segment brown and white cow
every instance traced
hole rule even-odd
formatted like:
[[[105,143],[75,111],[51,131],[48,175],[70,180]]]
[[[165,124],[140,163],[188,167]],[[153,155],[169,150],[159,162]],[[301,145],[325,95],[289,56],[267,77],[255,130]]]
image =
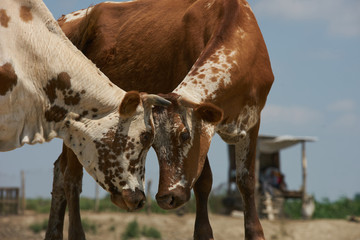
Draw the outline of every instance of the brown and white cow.
[[[0,151],[9,151],[25,144],[43,143],[57,137],[63,139],[65,144],[75,153],[81,164],[98,183],[111,194],[114,203],[125,209],[135,209],[141,207],[145,197],[143,192],[144,186],[144,161],[146,153],[152,143],[154,132],[151,108],[153,104],[168,105],[168,101],[158,96],[143,94],[136,92],[126,92],[111,83],[108,78],[69,41],[45,5],[41,0],[1,0],[0,8]]]
[[[260,124],[260,115],[274,79],[266,47],[263,38],[251,9],[245,0],[230,0],[214,1],[200,0],[191,5],[182,20],[187,30],[186,38],[194,39],[192,47],[193,51],[201,52],[194,65],[179,86],[168,97],[174,104],[170,109],[155,110],[154,115],[155,129],[173,126],[167,131],[161,132],[161,137],[157,137],[160,131],[156,130],[155,140],[153,146],[160,161],[160,178],[158,192],[156,198],[161,207],[170,209],[182,205],[190,196],[190,189],[194,187],[200,191],[204,191],[202,187],[197,185],[197,181],[202,181],[201,175],[212,136],[216,131],[227,144],[234,144],[236,148],[237,185],[243,197],[245,221],[245,239],[264,239],[263,231],[256,212],[254,193],[255,183],[255,157],[258,132]],[[215,111],[202,110],[203,103],[211,103],[219,107],[223,112],[222,120],[215,124],[219,118]],[[194,238],[203,238],[209,231],[199,228],[200,233]],[[203,121],[204,114],[214,121]],[[210,240],[212,235],[206,235]],[[171,176],[171,181],[167,180]]]
[[[254,176],[253,171],[253,156],[261,112],[272,83],[273,77],[266,48],[254,16],[247,2],[242,0],[199,0],[195,1],[151,0],[140,0],[135,2],[117,3],[106,2],[62,17],[59,21],[62,28],[71,41],[99,66],[102,71],[117,85],[124,89],[135,89],[140,91],[169,93],[176,89],[172,94],[163,95],[174,103],[167,109],[155,107],[154,111],[156,132],[153,146],[159,158],[161,179],[157,196],[158,202],[161,206],[168,209],[178,207],[190,198],[190,190],[193,186],[197,202],[197,212],[194,237],[198,239],[212,239],[212,231],[208,220],[206,203],[211,188],[212,180],[211,171],[206,156],[212,136],[216,130],[227,142],[236,144],[238,149],[239,185],[245,201],[245,226],[247,239],[260,239],[264,237],[256,213],[253,195]],[[54,178],[54,188],[63,193],[60,177],[58,173]],[[63,162],[69,161],[70,156],[63,152],[59,159]],[[50,220],[62,218],[64,213],[50,217]],[[60,232],[63,226],[59,224],[55,227]],[[58,202],[66,202],[63,197]]]

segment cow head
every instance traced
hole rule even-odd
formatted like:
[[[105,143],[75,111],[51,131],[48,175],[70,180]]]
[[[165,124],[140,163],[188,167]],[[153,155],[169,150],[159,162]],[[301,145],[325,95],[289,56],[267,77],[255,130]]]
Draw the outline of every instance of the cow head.
[[[162,95],[173,103],[167,108],[159,107],[155,107],[153,111],[155,130],[156,131],[153,146],[158,158],[160,169],[160,176],[158,192],[156,196],[156,200],[161,207],[165,209],[172,209],[180,206],[190,199],[190,191],[198,177],[200,176],[216,125],[222,118],[223,113],[221,109],[212,104],[208,103],[196,104],[175,94]]]
[[[142,207],[144,199],[144,163],[147,152],[152,144],[155,134],[152,113],[152,106],[168,106],[170,102],[161,97],[132,91],[127,93],[111,84],[107,79],[102,79],[97,86],[89,84],[86,88],[82,81],[76,81],[66,72],[62,72],[47,82],[43,89],[48,99],[48,105],[44,115],[46,121],[50,124],[55,124],[55,129],[60,129],[60,136],[68,147],[72,149],[86,170],[104,189],[110,193],[112,201],[120,207],[131,210]]]
[[[87,171],[97,182],[101,186],[110,193],[112,202],[119,207],[128,210],[135,210],[141,208],[145,200],[144,188],[145,158],[148,151],[154,140],[154,126],[152,116],[152,109],[153,105],[160,106],[165,106],[170,104],[170,102],[156,95],[140,94],[137,92],[128,92],[122,100],[118,109],[114,112],[98,119],[92,120],[89,124],[87,133],[83,136],[73,136],[70,143],[65,141],[66,144],[72,148]],[[70,126],[78,127],[76,122]],[[77,120],[84,122],[85,120]]]

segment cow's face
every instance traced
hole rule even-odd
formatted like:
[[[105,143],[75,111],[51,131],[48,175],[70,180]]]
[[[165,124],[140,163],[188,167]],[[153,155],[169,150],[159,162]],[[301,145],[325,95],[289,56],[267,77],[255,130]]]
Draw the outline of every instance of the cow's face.
[[[48,107],[44,115],[46,121],[50,124],[56,124],[55,130],[60,128],[60,135],[68,147],[72,149],[86,170],[104,189],[110,193],[112,201],[121,208],[132,210],[142,207],[145,198],[144,193],[144,163],[146,154],[154,139],[154,128],[152,116],[152,105],[158,105],[162,106],[170,104],[170,102],[156,95],[141,94],[134,92],[113,91],[112,88],[101,90],[102,97],[90,88],[85,90],[79,83],[76,87],[68,73],[62,71],[58,76],[47,82],[43,89],[49,101]],[[116,95],[123,93],[123,98]]]
[[[165,97],[173,103],[168,108],[158,107],[153,108],[153,112],[155,131],[155,139],[153,145],[158,158],[160,169],[160,175],[159,188],[156,197],[158,203],[162,208],[167,209],[177,208],[190,199],[190,191],[198,177],[200,176],[216,125],[222,118],[222,110],[215,106],[207,103],[201,104],[194,104],[184,99],[180,99],[178,95],[165,95]]]
[[[145,200],[144,188],[145,158],[148,151],[154,140],[154,128],[151,109],[153,104],[158,105],[167,105],[169,102],[161,98],[148,95],[131,92],[126,94],[120,105],[119,110],[112,115],[107,116],[92,124],[100,124],[101,128],[96,132],[92,133],[90,137],[91,141],[87,141],[87,136],[84,141],[85,148],[75,153],[83,159],[83,165],[89,173],[104,189],[110,193],[112,202],[121,208],[129,210],[135,210],[141,208]]]

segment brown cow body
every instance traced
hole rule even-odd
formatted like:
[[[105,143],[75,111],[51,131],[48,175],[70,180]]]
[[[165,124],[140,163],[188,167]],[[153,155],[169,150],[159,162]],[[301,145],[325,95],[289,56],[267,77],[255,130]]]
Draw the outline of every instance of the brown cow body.
[[[174,94],[164,95],[175,104],[167,111],[161,108],[155,109],[154,116],[156,132],[167,124],[162,119],[165,115],[172,125],[174,118],[179,118],[185,130],[187,125],[184,121],[184,113],[188,107],[195,110],[193,116],[200,116],[201,127],[195,127],[199,130],[176,132],[182,140],[178,143],[169,136],[171,145],[161,149],[162,134],[155,134],[154,147],[159,158],[161,181],[156,199],[163,208],[175,208],[188,200],[190,188],[194,188],[197,205],[194,239],[212,239],[212,231],[208,220],[206,204],[212,183],[211,172],[206,155],[213,134],[216,130],[226,142],[236,144],[238,155],[238,185],[243,195],[245,206],[245,239],[263,239],[263,232],[257,216],[254,201],[254,161],[256,142],[260,121],[260,112],[264,105],[273,80],[270,63],[262,36],[252,12],[246,1],[240,0],[200,0],[196,1],[146,0],[126,3],[102,3],[88,9],[76,12],[59,19],[59,23],[70,40],[108,76],[113,83],[126,90],[132,89],[154,93],[169,93],[175,89]],[[63,197],[65,191],[69,207],[70,218],[75,219],[69,232],[69,239],[85,239],[81,226],[78,204],[78,196],[81,191],[81,168],[76,167],[76,158],[64,152],[59,156],[62,173],[70,172],[78,180],[65,181],[65,190],[61,183],[61,174],[56,170],[60,163],[55,163],[53,199],[53,205],[46,239],[55,239],[51,233],[50,227],[58,232],[62,232],[62,222],[66,201]],[[175,160],[182,156],[185,160],[179,175],[173,171],[178,166]],[[203,102],[210,102],[221,108],[220,112],[211,107],[198,110]],[[187,160],[194,158],[197,165],[191,173],[186,173],[192,165],[186,165]],[[224,112],[223,121],[216,125],[221,116],[216,114]],[[69,192],[68,188],[77,184],[76,191]],[[184,144],[190,148],[189,152],[183,153]],[[75,166],[76,171],[69,170],[70,164]],[[203,137],[202,131],[209,131]],[[167,151],[179,151],[172,154]],[[174,167],[165,167],[169,163]],[[210,112],[210,116],[202,117]],[[190,139],[192,144],[186,144]]]

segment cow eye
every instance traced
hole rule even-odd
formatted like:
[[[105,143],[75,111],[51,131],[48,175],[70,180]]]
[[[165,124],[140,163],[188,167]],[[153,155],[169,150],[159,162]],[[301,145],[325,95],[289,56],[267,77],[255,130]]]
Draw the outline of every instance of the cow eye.
[[[147,132],[143,132],[140,136],[140,140],[143,145],[148,145],[151,139],[151,133]]]
[[[186,132],[181,132],[180,137],[181,141],[184,142],[186,142],[189,138],[190,140],[190,135],[188,131],[184,131]]]

